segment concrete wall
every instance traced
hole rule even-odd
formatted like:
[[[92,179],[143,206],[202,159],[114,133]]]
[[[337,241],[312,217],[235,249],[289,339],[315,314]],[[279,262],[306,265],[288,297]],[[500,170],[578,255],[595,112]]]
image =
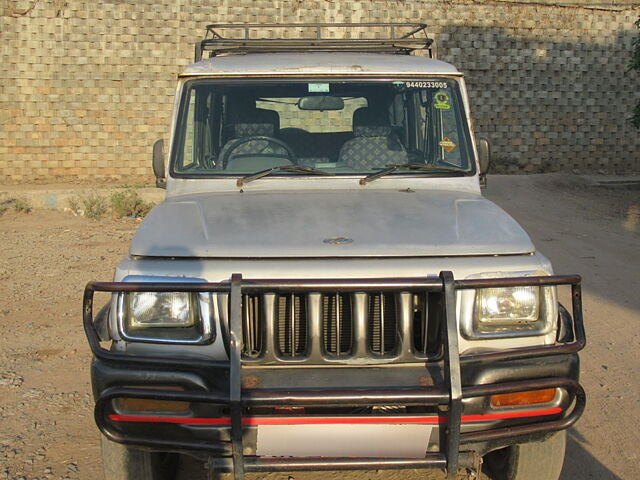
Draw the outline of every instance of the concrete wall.
[[[176,75],[193,57],[193,43],[202,36],[204,24],[215,22],[266,22],[426,21],[436,38],[439,57],[457,65],[468,77],[476,131],[492,139],[495,163],[502,171],[541,171],[564,170],[623,172],[640,170],[640,133],[629,124],[630,111],[640,95],[640,80],[636,72],[626,72],[632,41],[638,33],[632,23],[640,16],[640,2],[630,0],[553,2],[549,0],[445,1],[251,0],[159,0],[0,0],[0,182],[119,179],[131,182],[150,179],[151,145],[156,138],[167,137]]]

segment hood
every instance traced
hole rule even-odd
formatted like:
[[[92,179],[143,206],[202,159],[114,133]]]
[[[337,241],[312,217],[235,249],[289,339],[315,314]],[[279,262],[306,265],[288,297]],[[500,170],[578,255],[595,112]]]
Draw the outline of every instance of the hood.
[[[141,225],[132,242],[130,253],[137,256],[246,258],[372,256],[440,256],[522,254],[533,252],[534,248],[527,234],[507,213],[480,195],[463,192],[427,190],[408,191],[363,189],[358,190],[247,192],[196,194],[170,198],[153,209]]]

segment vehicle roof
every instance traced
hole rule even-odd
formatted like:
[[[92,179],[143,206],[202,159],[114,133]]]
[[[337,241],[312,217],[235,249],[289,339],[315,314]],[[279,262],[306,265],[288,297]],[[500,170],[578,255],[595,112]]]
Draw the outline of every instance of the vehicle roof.
[[[462,75],[453,65],[442,61],[420,56],[371,53],[331,52],[311,52],[309,53],[256,53],[240,55],[215,56],[187,66],[180,76],[196,76],[213,75],[217,76],[278,75],[368,75],[377,75],[386,74],[395,76],[408,75]]]

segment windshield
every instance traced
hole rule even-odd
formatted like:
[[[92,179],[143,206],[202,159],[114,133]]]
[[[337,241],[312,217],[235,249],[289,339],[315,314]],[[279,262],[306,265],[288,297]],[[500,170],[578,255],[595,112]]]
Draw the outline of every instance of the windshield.
[[[369,175],[390,165],[423,164],[441,168],[395,168],[390,174],[419,175],[452,175],[452,170],[473,173],[474,165],[464,110],[456,80],[443,78],[427,78],[419,80],[371,81],[272,81],[228,83],[214,80],[194,80],[187,83],[182,99],[172,157],[172,175],[179,177],[241,176],[288,165],[310,167],[332,175]],[[306,174],[302,169],[275,169],[275,175]]]

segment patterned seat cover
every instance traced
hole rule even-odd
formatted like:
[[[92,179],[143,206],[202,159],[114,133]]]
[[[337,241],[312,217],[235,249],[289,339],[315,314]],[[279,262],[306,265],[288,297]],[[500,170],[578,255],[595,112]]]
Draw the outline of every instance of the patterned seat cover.
[[[357,170],[364,170],[384,167],[387,164],[407,162],[408,157],[405,149],[393,131],[389,123],[387,113],[382,109],[375,109],[368,107],[362,107],[354,112],[353,121],[353,128],[354,138],[345,142],[340,151],[339,161],[347,164]]]

